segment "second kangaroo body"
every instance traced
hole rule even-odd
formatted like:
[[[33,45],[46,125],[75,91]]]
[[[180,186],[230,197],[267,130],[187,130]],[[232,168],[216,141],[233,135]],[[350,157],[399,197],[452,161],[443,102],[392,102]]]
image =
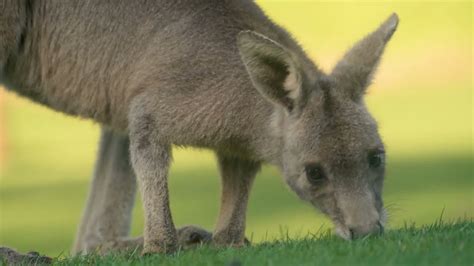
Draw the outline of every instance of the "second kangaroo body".
[[[364,106],[363,95],[386,44],[396,29],[398,18],[394,14],[375,31],[355,45],[328,75],[320,71],[287,32],[269,20],[253,1],[232,0],[174,1],[64,1],[6,0],[2,5],[0,23],[0,80],[9,89],[61,112],[95,120],[103,126],[99,156],[86,210],[77,237],[74,250],[87,252],[106,242],[114,242],[112,246],[137,245],[137,240],[127,240],[134,197],[136,175],[145,213],[143,253],[172,252],[178,248],[178,234],[173,223],[169,205],[167,179],[171,156],[171,145],[204,147],[216,151],[222,180],[222,197],[220,213],[211,240],[216,245],[239,246],[244,244],[246,209],[252,182],[263,162],[279,166],[290,187],[302,198],[318,208],[332,219],[339,234],[347,239],[382,231],[385,214],[381,197],[384,173],[384,148],[377,131],[377,125]]]

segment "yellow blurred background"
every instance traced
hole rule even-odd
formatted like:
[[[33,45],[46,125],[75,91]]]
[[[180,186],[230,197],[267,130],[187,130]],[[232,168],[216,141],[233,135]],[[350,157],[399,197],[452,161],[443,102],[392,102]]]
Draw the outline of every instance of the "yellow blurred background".
[[[474,216],[474,182],[472,172],[472,76],[473,48],[472,43],[473,7],[471,2],[371,2],[262,1],[257,1],[276,22],[283,25],[297,38],[308,53],[322,69],[328,71],[352,44],[375,28],[393,12],[397,12],[401,20],[398,30],[389,44],[367,97],[369,107],[378,121],[388,150],[388,169],[384,197],[390,211],[390,227],[395,228],[413,222],[419,225],[434,222],[442,215],[447,220]],[[11,246],[23,251],[36,250],[52,255],[68,253],[84,206],[96,151],[99,127],[91,122],[65,116],[0,90],[0,245]],[[251,198],[248,216],[247,235],[257,242],[277,238],[287,232],[293,237],[319,232],[320,228],[331,228],[330,221],[298,199],[287,189],[278,172],[272,167],[265,167],[258,177]],[[172,210],[177,225],[196,224],[212,229],[218,209],[219,180],[213,155],[207,151],[188,149],[175,149],[175,159],[170,178]],[[133,235],[141,234],[142,222],[142,211],[137,200],[137,207],[134,213]]]

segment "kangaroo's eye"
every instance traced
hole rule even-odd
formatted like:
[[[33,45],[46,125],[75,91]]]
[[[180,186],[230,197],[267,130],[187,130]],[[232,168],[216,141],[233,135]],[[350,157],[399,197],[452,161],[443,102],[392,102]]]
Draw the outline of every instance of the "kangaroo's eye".
[[[314,185],[320,185],[326,178],[323,168],[318,164],[309,164],[305,166],[305,170],[306,176],[309,182]]]
[[[384,162],[384,157],[385,159],[384,153],[381,151],[377,151],[375,152],[371,152],[368,157],[369,166],[372,168],[377,168],[381,166]]]

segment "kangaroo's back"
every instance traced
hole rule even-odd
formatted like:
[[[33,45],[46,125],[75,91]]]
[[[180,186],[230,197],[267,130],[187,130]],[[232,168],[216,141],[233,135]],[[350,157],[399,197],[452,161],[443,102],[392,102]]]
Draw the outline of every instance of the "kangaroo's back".
[[[19,45],[6,64],[4,82],[25,96],[63,112],[88,118],[120,128],[126,128],[126,116],[130,100],[142,90],[154,86],[163,96],[181,94],[186,97],[207,99],[213,95],[215,90],[246,90],[255,94],[238,54],[235,37],[241,30],[254,30],[264,33],[290,47],[298,47],[286,33],[270,21],[253,1],[218,0],[196,1],[111,1],[89,0],[80,2],[68,1],[32,1],[22,9],[26,15]]]

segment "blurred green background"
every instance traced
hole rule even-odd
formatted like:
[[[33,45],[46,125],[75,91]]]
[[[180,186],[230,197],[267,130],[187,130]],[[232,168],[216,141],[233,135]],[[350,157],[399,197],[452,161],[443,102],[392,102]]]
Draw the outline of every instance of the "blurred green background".
[[[372,30],[392,12],[397,12],[401,19],[399,29],[390,43],[367,97],[369,107],[380,124],[380,129],[388,150],[388,169],[384,197],[390,211],[390,227],[395,228],[407,222],[419,224],[432,223],[444,212],[444,220],[474,216],[472,138],[472,40],[472,2],[433,2],[343,3],[283,1],[258,1],[266,12],[277,22],[285,26],[299,41],[322,69],[329,70],[351,44]],[[84,206],[96,151],[99,127],[89,121],[83,121],[57,113],[1,90],[0,102],[0,245],[11,246],[23,251],[37,250],[53,256],[68,253]],[[284,231],[295,237],[317,232],[320,227],[331,228],[330,221],[299,200],[286,186],[275,168],[266,166],[258,177],[249,203],[247,235],[257,242],[277,238]],[[218,208],[219,180],[213,156],[209,151],[186,149],[175,149],[175,162],[170,175],[171,199],[174,218],[177,225],[198,224],[210,229],[214,224]],[[140,235],[143,221],[141,207],[138,202],[134,213],[133,234]]]

